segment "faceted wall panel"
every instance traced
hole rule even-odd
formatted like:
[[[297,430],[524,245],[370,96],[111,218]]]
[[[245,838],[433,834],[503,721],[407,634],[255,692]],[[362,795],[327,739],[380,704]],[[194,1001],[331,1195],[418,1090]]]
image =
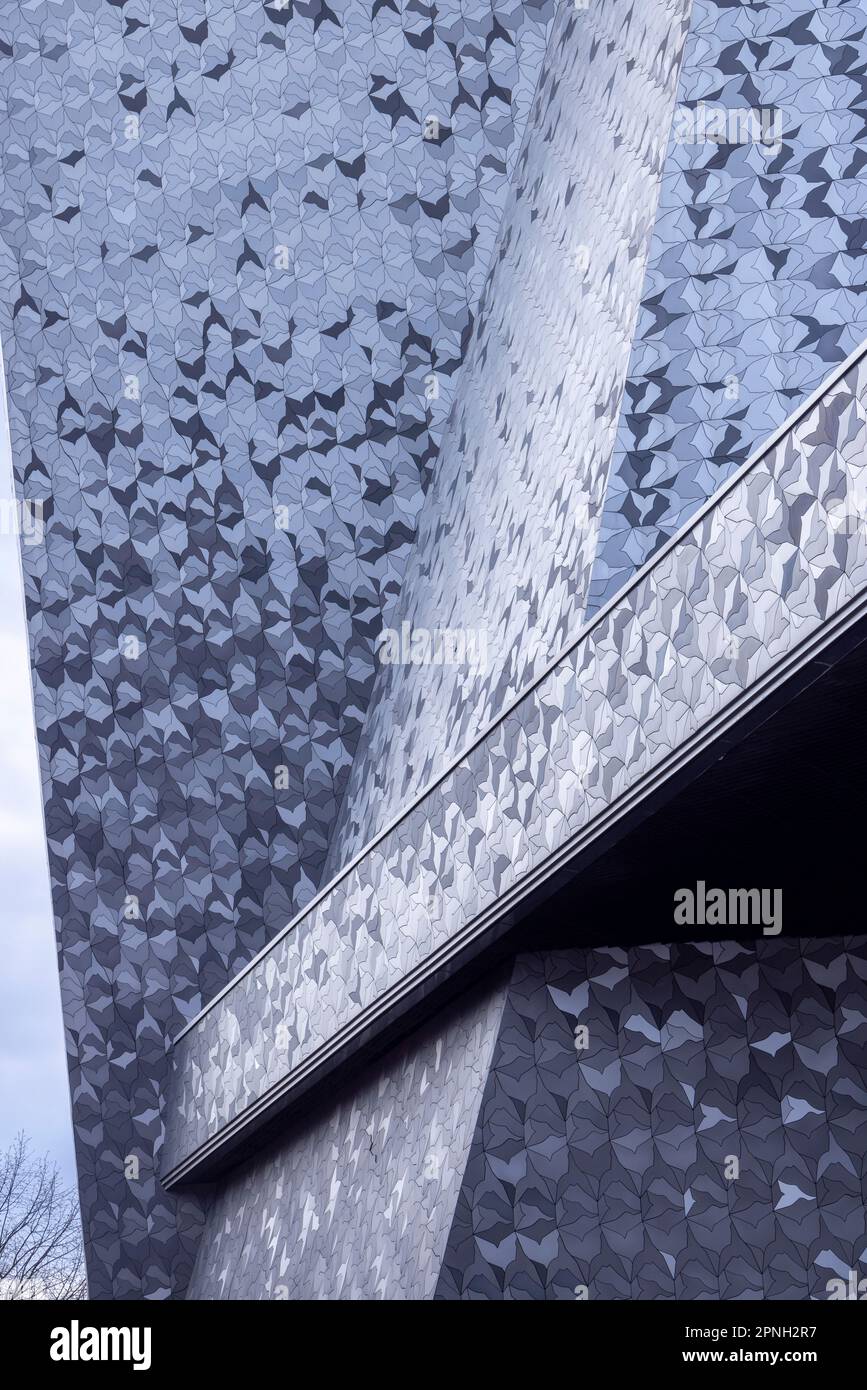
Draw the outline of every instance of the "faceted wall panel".
[[[867,337],[867,135],[865,129],[867,6],[863,0],[767,0],[760,5],[694,0],[656,222],[603,517],[592,589],[591,610],[610,598],[822,381]]]
[[[284,1140],[221,1183],[210,1209],[189,1293],[190,1298],[299,1299],[431,1299],[435,1290],[504,1005],[507,980],[487,985],[440,1015],[436,1022],[391,1053],[371,1074],[356,1080],[343,1100],[323,1106],[315,1118],[294,1124]]]
[[[581,10],[565,3],[558,10],[483,305],[396,612],[389,621],[407,638],[397,658],[382,647],[380,670],[328,863],[334,873],[443,769],[563,647],[582,620],[658,190],[689,7],[688,0],[608,0]],[[436,632],[457,633],[459,660],[437,660]],[[417,657],[411,643],[433,634],[433,660]]]
[[[175,1041],[165,1117],[164,1172],[188,1177],[216,1145],[316,1071],[323,1077],[337,1051],[399,1012],[410,984],[432,979],[481,942],[557,867],[590,852],[625,810],[633,812],[672,775],[732,731],[784,678],[823,658],[829,640],[867,615],[867,345],[858,360],[839,372],[799,417],[646,572],[430,791],[315,900]]]
[[[522,956],[517,960],[436,1297],[466,1299],[826,1299],[829,1280],[864,1271],[867,1230],[867,939],[858,936],[816,941],[765,938],[752,943],[681,944]]]
[[[248,960],[315,890],[373,678],[375,635],[396,594],[490,258],[547,34],[551,1],[264,3],[258,0],[31,1],[8,7],[0,48],[0,313],[19,494],[44,509],[45,544],[22,546],[91,1293],[164,1298],[186,1284],[198,1225],[190,1203],[179,1222],[157,1181],[166,1039]]]
[[[0,310],[18,494],[39,512],[45,533],[21,545],[91,1294],[98,1297],[181,1296],[207,1229],[193,1287],[203,1296],[571,1297],[580,1285],[592,1296],[805,1297],[855,1256],[863,1149],[853,1058],[864,950],[761,943],[747,961],[723,947],[654,948],[615,961],[618,981],[578,954],[521,964],[441,1276],[439,1270],[504,995],[464,1003],[220,1187],[210,1210],[160,1184],[380,1011],[566,850],[833,625],[867,602],[863,486],[867,369],[862,359],[575,645],[577,631],[867,332],[864,284],[864,0],[728,3],[724,0],[527,0],[287,0],[22,0],[0,36]],[[550,1060],[511,1036],[536,1018],[571,1080],[590,1150],[575,1170]],[[589,1004],[601,1065],[564,1051],[571,1010],[545,995],[551,970]],[[736,1199],[720,1182],[708,1131],[740,1136],[753,1176]],[[393,820],[365,856],[310,905],[315,891]],[[670,1131],[684,1134],[684,1174],[664,1166]],[[603,1095],[619,1137],[604,1155]],[[430,659],[443,631],[464,656]],[[613,1055],[636,1031],[648,1053]]]

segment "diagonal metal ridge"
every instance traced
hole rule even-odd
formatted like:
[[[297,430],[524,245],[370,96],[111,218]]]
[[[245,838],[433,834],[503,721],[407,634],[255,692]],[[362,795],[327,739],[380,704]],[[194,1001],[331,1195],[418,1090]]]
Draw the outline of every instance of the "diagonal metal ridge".
[[[837,383],[846,377],[852,368],[867,357],[866,339],[823,381],[693,515],[607,602],[594,613],[564,645],[558,654],[415,796],[332,877],[265,947],[252,958],[170,1041],[171,1047],[193,1029],[261,961],[266,958],[280,939],[297,928],[369,854],[409,817],[517,708],[537,690],[560,664],[565,661],[607,616],[623,604],[627,598],[699,524],[751,472],[785,439]]]
[[[163,1181],[169,1186],[213,1170],[255,1130],[396,1022],[473,952],[479,951],[551,878],[741,720],[867,613],[867,409],[867,345],[862,345],[575,638],[549,667],[394,822],[334,879],[298,918],[176,1039],[167,1107]]]

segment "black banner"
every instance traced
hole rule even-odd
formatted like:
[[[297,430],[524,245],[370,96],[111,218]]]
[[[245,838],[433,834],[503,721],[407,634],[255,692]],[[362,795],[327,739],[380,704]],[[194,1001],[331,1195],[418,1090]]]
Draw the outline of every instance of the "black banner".
[[[401,1335],[403,1313],[395,1324],[365,1304],[363,1328],[354,1325],[358,1305],[299,1306],[291,1303],[0,1303],[0,1333],[7,1348],[15,1347],[16,1369],[33,1370],[62,1385],[71,1377],[132,1376],[216,1375],[278,1373],[295,1379],[302,1366],[308,1378],[319,1356],[323,1358],[322,1376],[333,1380],[335,1366],[331,1355],[345,1315],[354,1327],[344,1343],[346,1358],[365,1377],[372,1373],[373,1336]],[[578,1339],[560,1347],[558,1357],[577,1356],[576,1373],[636,1373],[666,1378],[673,1373],[701,1374],[711,1368],[773,1371],[792,1367],[823,1377],[863,1366],[866,1292],[856,1289],[822,1302],[576,1302],[562,1306],[540,1325],[529,1311],[526,1331]],[[485,1337],[486,1352],[516,1346],[513,1322],[501,1341],[489,1341],[498,1313],[458,1313],[460,1332]],[[385,1376],[414,1374],[415,1358],[405,1365],[400,1354]],[[429,1374],[442,1344],[433,1341],[424,1360]],[[440,1302],[421,1316],[451,1317]],[[473,1360],[466,1361],[460,1374],[471,1381]],[[388,1343],[378,1343],[377,1358],[390,1356]],[[327,1359],[322,1352],[320,1328],[327,1337]]]

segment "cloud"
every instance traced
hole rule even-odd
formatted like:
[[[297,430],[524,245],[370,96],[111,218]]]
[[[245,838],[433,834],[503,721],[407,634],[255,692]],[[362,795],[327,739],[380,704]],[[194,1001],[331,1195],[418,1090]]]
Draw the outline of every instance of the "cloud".
[[[0,1147],[5,1147],[20,1128],[29,1134],[37,1151],[50,1151],[71,1184],[74,1180],[70,1109],[40,789],[17,537],[6,528],[0,535],[0,958],[4,966],[0,974]],[[0,399],[0,497],[11,497],[12,480],[4,404]],[[0,374],[0,398],[4,391]]]

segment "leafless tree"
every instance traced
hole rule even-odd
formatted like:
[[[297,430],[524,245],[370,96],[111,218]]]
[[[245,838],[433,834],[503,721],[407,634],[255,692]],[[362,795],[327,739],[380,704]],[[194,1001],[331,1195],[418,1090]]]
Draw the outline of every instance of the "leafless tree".
[[[51,1300],[86,1298],[86,1291],[79,1211],[76,1194],[63,1185],[58,1169],[46,1156],[31,1156],[29,1141],[20,1133],[6,1151],[0,1154],[0,1300],[40,1299]]]

